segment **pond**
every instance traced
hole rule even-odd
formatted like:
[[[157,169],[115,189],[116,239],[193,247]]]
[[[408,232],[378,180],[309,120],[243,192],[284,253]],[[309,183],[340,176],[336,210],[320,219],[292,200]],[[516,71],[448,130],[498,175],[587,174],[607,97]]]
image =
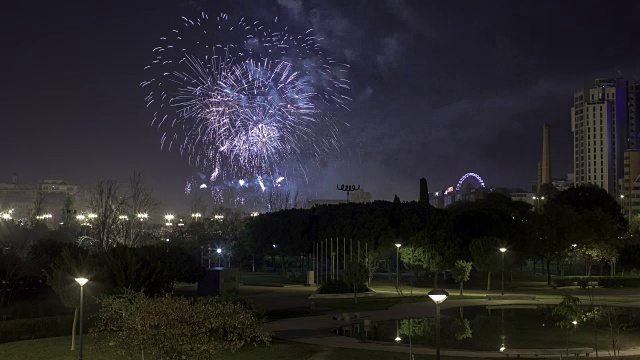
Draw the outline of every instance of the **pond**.
[[[564,348],[568,342],[569,347],[595,347],[596,341],[600,350],[611,348],[613,340],[623,349],[640,345],[640,314],[637,309],[621,307],[603,307],[583,308],[584,317],[577,320],[577,324],[565,330],[556,325],[560,319],[552,315],[553,306],[538,305],[512,306],[475,306],[443,309],[441,313],[441,348],[493,351],[497,351],[503,346],[507,348]],[[435,346],[436,318],[413,318],[382,321],[356,320],[351,327],[354,333],[345,332],[343,328],[336,330],[338,334],[357,337],[363,340],[393,342],[399,336],[401,343],[409,343],[409,334],[414,345]],[[613,339],[610,324],[616,329]]]

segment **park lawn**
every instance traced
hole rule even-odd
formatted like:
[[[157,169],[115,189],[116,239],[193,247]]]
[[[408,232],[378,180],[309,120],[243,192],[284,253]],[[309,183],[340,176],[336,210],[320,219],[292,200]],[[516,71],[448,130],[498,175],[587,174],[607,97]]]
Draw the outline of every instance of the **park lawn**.
[[[275,340],[270,346],[246,346],[235,353],[227,353],[215,358],[219,360],[336,360],[344,359],[357,360],[399,360],[407,358],[407,353],[386,352],[341,348],[326,347],[289,341]],[[22,341],[0,344],[0,360],[49,360],[53,359],[60,360],[75,360],[78,356],[78,351],[69,351],[70,337],[58,337],[52,338]],[[87,360],[139,360],[140,356],[132,357],[117,355],[106,350],[100,350],[93,347],[93,337],[87,336],[83,356]],[[415,355],[415,360],[434,360],[435,356],[423,355]],[[443,360],[468,360],[472,358],[442,356]],[[640,356],[623,357],[626,360],[640,360]],[[149,354],[145,354],[145,360],[155,360]],[[486,360],[500,360],[505,359],[501,357]]]

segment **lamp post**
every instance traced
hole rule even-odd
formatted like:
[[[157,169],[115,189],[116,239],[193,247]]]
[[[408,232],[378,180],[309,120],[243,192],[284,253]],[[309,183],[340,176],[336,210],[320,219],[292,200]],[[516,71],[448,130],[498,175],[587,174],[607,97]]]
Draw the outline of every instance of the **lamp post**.
[[[429,298],[436,304],[436,360],[440,360],[440,304],[446,300],[449,295],[447,291],[443,289],[432,289],[428,294]]]
[[[80,286],[80,313],[79,318],[80,316],[79,333],[79,360],[83,360],[83,303],[83,289],[84,285],[88,282],[88,279],[84,278],[75,278],[75,280]]]
[[[403,244],[397,243],[394,245],[397,247],[396,266],[396,285],[400,284],[399,283],[399,250],[402,245]]]
[[[507,250],[506,248],[500,248],[501,256],[501,295],[504,295],[504,255]]]
[[[199,213],[194,213],[191,215],[194,219],[195,217],[195,219],[197,223],[199,219],[202,215]]]
[[[540,204],[540,200],[544,200],[545,199],[544,196],[537,196],[539,197],[533,196],[533,198],[536,202],[536,211],[539,211]]]

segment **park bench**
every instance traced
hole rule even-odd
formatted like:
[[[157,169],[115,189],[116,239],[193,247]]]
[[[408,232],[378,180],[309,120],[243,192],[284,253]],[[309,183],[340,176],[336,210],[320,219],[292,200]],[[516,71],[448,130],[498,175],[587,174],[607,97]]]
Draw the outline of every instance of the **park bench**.
[[[536,297],[533,295],[486,295],[487,299],[490,300],[535,300]]]
[[[521,355],[530,356],[543,356],[547,357],[557,355],[560,359],[569,357],[566,355],[577,357],[581,355],[589,356],[590,354],[594,352],[594,348],[570,348],[568,349],[505,349],[502,353],[509,357],[514,354],[519,359]]]

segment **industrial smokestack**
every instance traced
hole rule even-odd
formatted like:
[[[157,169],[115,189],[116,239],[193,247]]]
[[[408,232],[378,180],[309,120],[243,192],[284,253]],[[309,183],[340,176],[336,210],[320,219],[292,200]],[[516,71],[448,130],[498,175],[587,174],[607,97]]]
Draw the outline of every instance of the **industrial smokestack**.
[[[550,147],[550,124],[543,124],[543,140],[542,159],[541,184],[539,185],[551,183],[551,170]]]
[[[543,163],[539,162],[537,164],[537,183],[536,181],[537,194],[540,194],[541,190],[542,180],[542,164]]]

